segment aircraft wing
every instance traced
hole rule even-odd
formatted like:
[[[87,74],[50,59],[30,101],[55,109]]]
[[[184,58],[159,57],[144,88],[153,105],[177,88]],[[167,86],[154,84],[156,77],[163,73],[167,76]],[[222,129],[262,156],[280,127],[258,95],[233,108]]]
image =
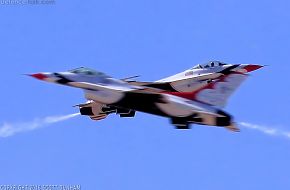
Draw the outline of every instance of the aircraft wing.
[[[177,89],[176,90],[176,86],[183,85],[187,85],[187,81],[190,81],[191,84],[198,82],[195,86],[200,87],[207,83],[207,81],[216,79],[223,75],[224,74],[218,73],[211,73],[209,74],[204,74],[197,76],[188,76],[184,78],[177,80],[160,81],[154,82],[133,81],[125,81],[128,83],[132,85],[139,86],[143,87],[141,86],[152,88],[160,92],[165,91],[181,91]]]
[[[232,94],[236,91],[245,80],[248,76],[247,74],[232,72],[232,73],[220,77],[216,80],[198,89],[193,92],[167,92],[170,94],[182,97],[193,100],[195,100],[214,106],[222,108],[226,105],[228,100]]]
[[[247,78],[248,76],[247,74],[239,73],[231,73],[231,74],[223,76],[218,80],[214,82],[210,83],[208,87],[204,87],[196,91],[196,99],[202,102],[204,102],[214,106],[220,107],[222,108],[226,106],[228,100],[232,95],[240,86]]]

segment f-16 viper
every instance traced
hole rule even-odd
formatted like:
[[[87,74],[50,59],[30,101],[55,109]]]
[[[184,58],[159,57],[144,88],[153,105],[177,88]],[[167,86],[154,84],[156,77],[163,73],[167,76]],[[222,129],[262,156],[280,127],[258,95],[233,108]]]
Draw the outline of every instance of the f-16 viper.
[[[199,64],[193,67],[182,72],[166,78],[159,80],[155,82],[144,82],[124,80],[134,85],[151,87],[157,89],[176,92],[191,92],[198,89],[208,83],[216,79],[221,76],[229,74],[231,72],[249,73],[264,66],[259,65],[251,64],[228,64],[218,61],[211,61],[205,64]]]
[[[105,74],[94,70],[83,67],[65,72],[49,73],[41,73],[31,74],[32,77],[48,82],[70,86],[84,90],[87,103],[78,105],[81,114],[89,117],[94,120],[100,120],[106,118],[109,114],[114,113],[118,114],[122,117],[134,117],[136,111],[143,112],[169,118],[172,124],[178,129],[189,129],[191,124],[196,124],[223,127],[233,131],[239,131],[235,124],[232,116],[224,111],[223,108],[226,104],[228,99],[232,94],[248,76],[247,73],[263,67],[259,65],[231,65],[218,62],[212,62],[209,64],[203,65],[199,65],[189,70],[156,82],[141,82],[116,79]]]

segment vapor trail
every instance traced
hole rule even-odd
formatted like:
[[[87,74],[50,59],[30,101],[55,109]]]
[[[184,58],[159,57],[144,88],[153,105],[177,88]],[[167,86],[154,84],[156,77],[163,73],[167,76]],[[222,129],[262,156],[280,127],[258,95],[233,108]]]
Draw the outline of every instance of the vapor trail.
[[[276,128],[260,125],[248,123],[246,122],[240,122],[239,125],[243,127],[246,127],[247,128],[256,130],[268,135],[273,136],[282,136],[290,139],[290,131],[288,131]]]
[[[0,137],[7,137],[12,136],[18,133],[23,132],[30,131],[43,127],[47,126],[47,125],[63,121],[67,120],[76,116],[80,114],[78,113],[76,113],[74,114],[65,115],[61,116],[52,116],[41,118],[37,118],[32,121],[27,122],[9,123],[4,123],[0,128]]]

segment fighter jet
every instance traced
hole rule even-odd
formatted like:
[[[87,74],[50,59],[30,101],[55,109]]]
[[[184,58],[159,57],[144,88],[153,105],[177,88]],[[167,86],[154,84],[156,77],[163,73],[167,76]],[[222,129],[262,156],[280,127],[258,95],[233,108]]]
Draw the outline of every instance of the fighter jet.
[[[123,80],[133,85],[141,86],[145,86],[157,89],[161,91],[184,92],[191,92],[200,88],[204,86],[210,82],[216,80],[221,76],[226,75],[232,72],[247,73],[254,71],[263,67],[262,65],[248,64],[228,64],[218,61],[211,61],[205,64],[199,64],[193,67],[182,72],[166,78],[159,80],[155,82],[145,82],[131,81],[127,79]]]
[[[54,73],[41,73],[31,74],[32,77],[45,81],[77,88],[84,90],[87,103],[78,105],[81,114],[88,116],[94,120],[100,120],[106,118],[109,114],[114,113],[118,114],[122,117],[134,117],[136,111],[147,113],[169,118],[172,124],[178,129],[189,129],[191,124],[196,124],[223,127],[233,131],[239,131],[235,124],[231,115],[222,110],[231,94],[237,89],[247,76],[244,72],[230,71],[226,74],[221,75],[215,80],[200,88],[190,92],[157,91],[147,86],[135,85],[122,80],[116,79],[100,72],[85,68],[79,68],[70,71]]]

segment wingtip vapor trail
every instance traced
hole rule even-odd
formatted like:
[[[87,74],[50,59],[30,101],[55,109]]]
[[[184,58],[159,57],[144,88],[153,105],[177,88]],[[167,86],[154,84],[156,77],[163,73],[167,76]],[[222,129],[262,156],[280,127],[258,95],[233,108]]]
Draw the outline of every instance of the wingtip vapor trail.
[[[74,113],[74,114],[65,115],[61,116],[50,116],[42,118],[35,118],[34,120],[26,122],[22,122],[14,123],[4,122],[4,124],[0,126],[0,137],[3,137],[1,138],[12,136],[18,133],[36,130],[36,129],[44,127],[49,125],[55,123],[67,120],[77,116],[81,114],[77,113]]]
[[[255,130],[271,136],[276,136],[285,137],[289,139],[290,139],[290,131],[285,131],[287,130],[280,129],[276,127],[269,127],[267,126],[254,124],[246,122],[241,122],[238,124],[242,127]]]

